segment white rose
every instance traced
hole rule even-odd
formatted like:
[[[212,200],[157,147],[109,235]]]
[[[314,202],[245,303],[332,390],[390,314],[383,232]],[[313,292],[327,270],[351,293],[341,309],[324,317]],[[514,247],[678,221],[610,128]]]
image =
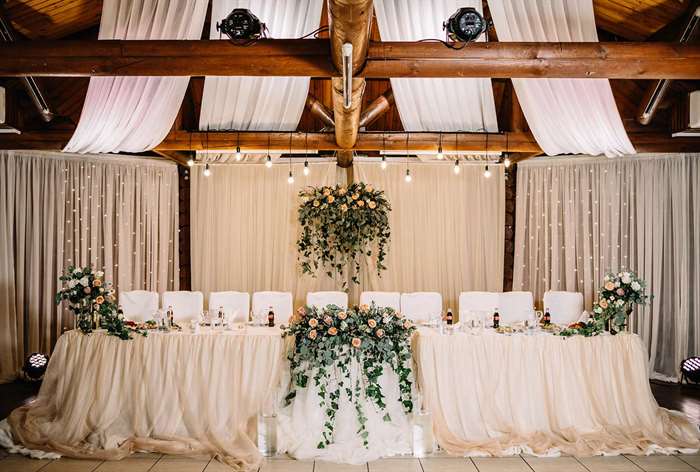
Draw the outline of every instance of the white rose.
[[[634,291],[638,291],[641,289],[641,285],[636,281],[635,281],[631,283],[631,287]]]
[[[89,281],[87,277],[82,277],[79,281],[80,284],[84,286],[87,286],[89,283]]]
[[[104,272],[102,271],[97,271],[96,273],[95,271],[95,276],[99,278],[103,277],[104,276]]]
[[[622,277],[622,282],[626,284],[628,284],[632,282],[631,274],[629,272],[625,272]]]
[[[598,306],[597,305],[594,309],[595,312],[598,313],[602,313],[602,308]]]
[[[604,277],[604,281],[606,282],[610,280],[610,279],[609,275],[605,275]]]
[[[617,300],[615,303],[617,307],[624,305],[624,301],[622,300]]]
[[[70,288],[74,288],[77,284],[78,283],[77,280],[73,279],[71,279],[70,281],[69,279],[68,286]]]

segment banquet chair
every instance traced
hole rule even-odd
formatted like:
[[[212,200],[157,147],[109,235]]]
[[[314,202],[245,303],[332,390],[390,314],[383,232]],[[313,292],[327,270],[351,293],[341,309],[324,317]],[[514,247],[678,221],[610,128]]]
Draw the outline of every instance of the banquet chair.
[[[440,318],[442,314],[442,297],[440,293],[434,292],[415,292],[413,293],[402,293],[400,300],[400,310],[405,317],[414,322],[426,322],[436,318]]]
[[[567,325],[582,320],[584,308],[583,294],[578,292],[556,291],[548,291],[544,293],[543,302],[545,310],[549,310],[552,323],[560,325]]]
[[[348,308],[348,294],[341,291],[321,291],[317,292],[311,292],[307,293],[306,302],[306,306],[322,309],[329,305],[334,305],[344,310]]]
[[[501,322],[505,324],[510,324],[526,320],[530,314],[534,312],[534,299],[531,292],[519,291],[513,291],[509,292],[504,292],[499,294],[499,299],[497,307],[499,308],[500,318]]]
[[[266,322],[269,309],[271,306],[275,314],[277,324],[282,323],[286,323],[292,314],[293,308],[293,300],[291,292],[261,291],[263,292],[254,292],[252,300],[252,317],[254,321],[261,323]]]
[[[392,308],[397,311],[400,311],[400,292],[394,292],[366,291],[368,292],[362,292],[360,298],[360,305],[370,305],[374,302],[377,307],[385,307]]]
[[[154,316],[158,310],[158,304],[159,300],[158,293],[144,290],[135,290],[133,291],[119,292],[118,303],[122,308],[125,318],[137,322],[143,322],[147,320],[154,319]]]
[[[174,321],[179,324],[188,322],[193,319],[197,319],[202,314],[204,305],[202,292],[196,291],[173,291],[169,292],[164,292],[162,298],[162,310],[167,313],[168,307],[172,307]]]
[[[210,313],[214,313],[218,312],[219,308],[223,308],[225,315],[233,322],[247,322],[249,317],[250,309],[250,295],[246,292],[226,291],[220,292],[210,292],[209,297],[208,308]]]
[[[499,294],[495,292],[468,291],[470,292],[461,292],[459,298],[459,320],[465,320],[472,318],[477,318],[487,322],[493,313],[494,309],[498,307],[499,299]]]

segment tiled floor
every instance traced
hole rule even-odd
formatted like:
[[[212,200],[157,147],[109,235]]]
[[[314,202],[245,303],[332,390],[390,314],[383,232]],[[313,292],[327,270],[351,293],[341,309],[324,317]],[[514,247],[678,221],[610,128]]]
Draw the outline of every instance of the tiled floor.
[[[464,458],[440,456],[419,459],[410,457],[385,459],[361,465],[336,464],[318,461],[297,461],[284,457],[266,458],[259,472],[539,472],[700,472],[700,455],[654,456],[579,457],[541,458],[523,455],[514,457],[500,458]],[[28,459],[15,454],[0,458],[0,472],[194,472],[226,472],[232,470],[216,460],[194,459],[152,454],[138,454],[125,460],[113,462],[65,459],[52,461]]]

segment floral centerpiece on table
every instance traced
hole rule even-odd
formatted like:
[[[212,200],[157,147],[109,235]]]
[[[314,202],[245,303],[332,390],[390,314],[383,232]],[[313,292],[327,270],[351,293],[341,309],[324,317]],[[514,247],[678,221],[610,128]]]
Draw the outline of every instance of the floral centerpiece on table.
[[[381,308],[373,304],[347,310],[331,305],[322,310],[312,307],[300,308],[283,332],[283,336],[294,336],[295,342],[288,355],[291,369],[292,385],[286,399],[287,405],[294,401],[297,389],[307,388],[312,379],[321,400],[320,406],[325,412],[323,436],[317,446],[320,450],[332,443],[335,417],[342,395],[351,400],[355,408],[358,424],[358,433],[367,448],[369,433],[366,428],[367,418],[364,411],[364,405],[367,398],[381,411],[386,411],[385,396],[378,381],[387,367],[394,371],[399,378],[400,401],[405,413],[413,411],[412,390],[411,349],[410,340],[415,327],[399,313],[390,308]],[[361,374],[352,382],[349,369],[354,361]],[[383,417],[384,421],[392,421],[387,411]]]
[[[381,275],[381,271],[385,269],[386,248],[390,238],[390,231],[388,217],[391,207],[384,194],[366,183],[354,183],[346,187],[342,185],[304,188],[299,194],[301,201],[298,216],[301,227],[301,233],[297,241],[297,248],[303,273],[315,275],[319,268],[325,270],[326,275],[332,278],[336,275],[343,276],[348,265],[352,264],[354,271],[350,279],[355,283],[359,283],[359,276],[361,257],[370,256],[376,251],[377,274]],[[347,283],[343,280],[344,288]]]
[[[137,332],[145,336],[147,332],[137,330],[126,326],[123,319],[117,314],[117,308],[115,302],[115,292],[110,282],[104,282],[104,271],[95,271],[90,267],[77,268],[71,265],[64,274],[58,278],[65,284],[57,293],[55,299],[57,304],[66,301],[76,320],[76,328],[88,335],[97,327],[105,328],[109,334],[124,339],[131,339],[131,332]]]
[[[646,283],[633,272],[629,271],[606,274],[603,281],[603,287],[599,290],[598,299],[594,304],[593,315],[589,320],[572,324],[560,333],[565,336],[577,334],[588,336],[596,335],[608,328],[611,333],[615,334],[626,326],[634,305],[646,305],[651,297],[646,294]]]

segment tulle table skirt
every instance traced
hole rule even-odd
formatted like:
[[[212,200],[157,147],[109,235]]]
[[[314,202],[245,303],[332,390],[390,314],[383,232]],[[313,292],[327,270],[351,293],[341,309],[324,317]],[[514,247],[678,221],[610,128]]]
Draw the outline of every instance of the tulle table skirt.
[[[563,453],[575,455],[672,453],[676,451],[689,452],[699,447],[698,428],[681,413],[660,408],[653,397],[649,383],[647,354],[640,338],[634,334],[604,335],[588,338],[578,336],[567,338],[545,334],[511,336],[485,332],[479,335],[460,333],[446,336],[425,328],[415,337],[413,347],[419,385],[425,406],[433,416],[434,433],[439,444],[450,453],[462,455],[511,455],[523,452],[546,456]]]
[[[8,419],[14,440],[29,449],[54,452],[76,458],[122,459],[137,450],[173,454],[214,456],[238,470],[253,470],[261,463],[261,456],[255,443],[255,420],[263,405],[277,389],[285,362],[284,342],[278,328],[249,328],[244,332],[222,332],[209,334],[163,333],[154,332],[126,341],[101,333],[86,335],[73,331],[64,334],[58,340],[37,400],[15,410]]]

